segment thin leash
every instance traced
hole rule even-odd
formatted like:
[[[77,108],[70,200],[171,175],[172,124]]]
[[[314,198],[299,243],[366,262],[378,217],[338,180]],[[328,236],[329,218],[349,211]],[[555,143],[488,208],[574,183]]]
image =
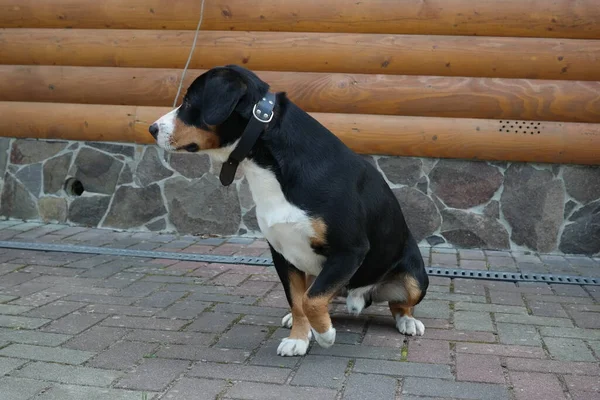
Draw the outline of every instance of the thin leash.
[[[173,108],[176,107],[186,74],[188,68],[195,48],[198,36],[201,26],[203,19],[205,0],[202,0],[201,5],[200,17],[198,23],[195,34],[191,49],[186,63],[182,73],[178,89],[173,104]]]

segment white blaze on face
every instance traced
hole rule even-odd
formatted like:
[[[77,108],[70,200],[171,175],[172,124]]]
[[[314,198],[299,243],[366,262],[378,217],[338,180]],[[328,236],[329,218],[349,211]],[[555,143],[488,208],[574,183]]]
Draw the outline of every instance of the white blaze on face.
[[[170,151],[175,150],[171,144],[171,139],[174,130],[177,113],[180,107],[177,107],[170,112],[164,115],[155,122],[157,124],[159,131],[156,139],[158,146],[166,150]]]

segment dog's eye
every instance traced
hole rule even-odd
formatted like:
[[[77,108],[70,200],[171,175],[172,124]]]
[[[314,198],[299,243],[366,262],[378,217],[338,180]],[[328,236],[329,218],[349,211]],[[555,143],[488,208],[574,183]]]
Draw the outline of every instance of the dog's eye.
[[[183,150],[190,152],[195,152],[199,151],[199,146],[196,144],[194,142],[183,147]]]

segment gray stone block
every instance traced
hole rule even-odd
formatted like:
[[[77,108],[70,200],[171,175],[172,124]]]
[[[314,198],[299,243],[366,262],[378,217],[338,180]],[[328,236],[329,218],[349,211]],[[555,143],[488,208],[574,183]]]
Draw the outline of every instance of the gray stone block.
[[[11,358],[2,357],[1,359],[0,357],[0,376],[6,375],[7,374],[17,368],[18,368],[27,362],[26,360]]]
[[[414,186],[421,176],[422,160],[415,157],[381,157],[377,162],[377,163],[389,181],[395,184],[400,184],[410,186]]]
[[[44,318],[55,319],[60,318],[85,306],[84,303],[64,301],[62,300],[58,300],[48,304],[31,311],[25,315],[31,317]]]
[[[190,179],[200,178],[210,170],[210,160],[207,154],[170,153],[168,156],[170,166],[182,175]]]
[[[424,363],[408,362],[401,362],[365,359],[357,359],[354,365],[353,372],[372,374],[378,374],[402,377],[408,376],[434,378],[447,379],[454,379],[449,365],[440,365]]]
[[[104,320],[108,316],[105,314],[80,313],[76,312],[54,321],[42,329],[47,332],[69,334],[74,335],[79,333]]]
[[[49,141],[41,141],[29,139],[17,139],[13,142],[10,157],[10,162],[17,165],[32,164],[40,162],[55,155],[67,147],[67,142]]]
[[[517,163],[511,165],[505,173],[504,190],[501,197],[502,211],[507,221],[512,227],[511,238],[515,244],[525,246],[533,250],[543,252],[549,252],[556,249],[558,240],[558,234],[563,221],[565,194],[562,182],[554,177],[551,171],[535,169],[532,165]]]
[[[251,365],[257,365],[279,367],[284,368],[293,368],[300,361],[300,357],[282,357],[277,354],[277,349],[281,341],[280,339],[270,339],[264,344],[259,349],[250,362]]]
[[[84,147],[79,152],[74,162],[74,166],[76,169],[75,178],[82,182],[85,191],[94,193],[113,194],[121,171],[124,163],[102,152],[89,148]]]
[[[454,324],[456,329],[468,331],[487,331],[491,332],[495,330],[494,329],[491,318],[489,313],[484,312],[464,311],[456,311],[454,314]]]
[[[215,399],[219,393],[220,393],[226,388],[226,381],[222,380],[213,380],[205,379],[187,378],[185,377],[180,380],[171,388],[166,393],[163,398],[166,399],[189,400],[197,400],[199,393],[206,399]]]
[[[417,189],[406,187],[396,189],[392,189],[403,210],[410,210],[410,213],[405,213],[406,220],[416,240],[419,241],[435,232],[439,227],[441,223],[441,217],[433,201],[426,195]]]
[[[343,397],[344,400],[361,400],[370,399],[385,400],[387,399],[392,400],[396,400],[396,389],[398,385],[397,380],[390,377],[378,375],[366,375],[353,373],[348,378]]]
[[[64,347],[73,349],[100,352],[119,340],[127,333],[127,330],[120,328],[116,328],[97,326],[95,326],[76,336],[71,340],[63,345]]]
[[[137,166],[135,175],[141,186],[146,186],[152,183],[160,181],[173,175],[173,171],[170,170],[163,165],[157,151],[156,147],[152,146],[147,146],[141,159]]]
[[[160,358],[178,359],[213,362],[232,363],[242,363],[250,356],[250,352],[238,349],[228,349],[215,347],[211,348],[205,346],[187,345],[164,345],[155,355]]]
[[[335,389],[339,389],[344,381],[345,373],[350,359],[344,358],[319,356],[313,355],[306,355],[301,361],[300,366],[291,382],[292,385],[308,386],[325,387]]]
[[[541,346],[541,338],[534,325],[518,324],[511,324],[498,322],[497,326],[500,343],[505,344],[531,346]]]
[[[112,205],[103,223],[103,226],[122,229],[141,226],[158,217],[164,215],[167,211],[163,203],[160,187],[156,184],[152,184],[144,188],[138,188],[123,186],[118,188],[113,197]],[[141,204],[145,205],[142,207],[138,206]]]
[[[39,197],[41,188],[42,172],[42,164],[40,163],[25,166],[18,171],[14,176],[26,187],[28,191],[36,197]]]
[[[35,399],[38,400],[117,400],[152,400],[156,398],[154,393],[147,393],[144,396],[142,391],[134,391],[106,388],[100,388],[88,386],[64,385],[56,385]]]
[[[19,316],[5,315],[0,315],[0,327],[4,327],[14,329],[35,329],[40,327],[46,324],[51,321],[50,319],[40,318],[35,318]]]
[[[14,176],[7,172],[4,177],[4,183],[0,200],[0,215],[8,217],[26,220],[31,220],[39,218],[39,215],[35,199],[29,192],[22,183],[19,182]]]
[[[216,345],[217,347],[245,349],[250,351],[259,346],[260,344],[266,337],[269,332],[267,328],[259,326],[239,325],[235,325],[228,331],[222,335]]]
[[[68,153],[60,156],[49,159],[45,162],[43,167],[44,189],[44,193],[53,194],[63,189],[70,165],[72,157],[72,153]]]
[[[152,343],[175,344],[194,345],[207,346],[213,342],[214,334],[210,334],[193,332],[179,332],[167,331],[134,329],[136,330],[131,331],[125,336],[124,340],[148,342]]]
[[[263,315],[277,317],[282,317],[288,313],[289,311],[283,308],[251,306],[234,304],[228,304],[222,303],[216,305],[213,309],[215,313],[248,314],[257,315]]]
[[[205,362],[201,362],[194,365],[187,375],[195,377],[222,379],[228,379],[238,381],[248,381],[284,384],[286,380],[292,371],[291,369],[254,366],[250,366],[237,364],[226,364]]]
[[[335,345],[327,349],[321,347],[315,344],[310,350],[310,354],[319,355],[323,355],[354,358],[367,358],[387,360],[401,360],[401,348],[393,348],[377,347],[361,345],[355,345],[335,344]]]
[[[495,315],[496,322],[513,323],[519,324],[540,325],[545,326],[568,327],[573,327],[572,323],[569,319],[563,318],[542,317],[536,316],[527,315],[505,314],[501,314],[499,313]]]
[[[510,248],[510,243],[508,233],[503,224],[496,219],[466,211],[454,209],[446,209],[442,211],[443,224],[441,228],[443,236],[451,243],[459,247],[466,248],[479,248],[506,249]]]
[[[12,344],[0,350],[0,355],[10,357],[35,360],[78,365],[88,360],[96,354],[88,351],[84,351],[61,348],[55,348],[22,344]]]
[[[449,207],[461,209],[467,209],[488,202],[501,185],[503,181],[503,177],[499,169],[484,162],[476,162],[470,161],[441,159],[429,174],[432,190]]]
[[[172,178],[165,182],[164,190],[170,212],[169,219],[179,232],[185,234],[195,234],[209,232],[214,234],[229,235],[237,233],[241,219],[241,211],[237,191],[224,188],[213,174],[205,174],[201,178],[190,181],[181,177]]]
[[[194,301],[188,299],[178,302],[160,312],[155,316],[165,318],[192,319],[196,319],[207,308],[213,304],[209,303],[210,302]]]
[[[115,385],[119,388],[132,389],[154,391],[162,391],[185,370],[187,369],[190,363],[190,361],[157,359],[145,359],[142,364],[136,367],[135,370],[129,373]]]
[[[39,381],[12,377],[4,377],[0,379],[0,393],[4,399],[11,400],[28,400],[48,387],[48,383]]]
[[[168,306],[172,304],[176,301],[182,298],[186,294],[179,292],[159,291],[154,293],[149,296],[144,298],[137,303],[138,306],[143,307],[150,307],[163,308]]]
[[[71,203],[68,210],[68,217],[69,221],[86,226],[97,226],[105,215],[111,200],[110,196],[100,196],[83,196],[75,198]]]
[[[174,320],[163,318],[146,317],[120,316],[114,316],[108,318],[101,323],[102,326],[106,326],[130,328],[176,331],[188,323],[188,321],[180,320]]]
[[[101,353],[87,364],[88,366],[108,369],[127,370],[136,364],[146,355],[152,354],[158,346],[156,344],[133,342],[120,342]]]
[[[243,400],[279,400],[283,399],[290,400],[304,400],[308,399],[315,400],[334,400],[336,396],[336,391],[331,389],[281,385],[250,382],[236,382],[231,389],[227,391],[225,397]]]
[[[510,399],[507,389],[501,385],[497,384],[472,383],[462,382],[455,382],[437,379],[410,377],[405,379],[402,389],[402,394],[408,394],[424,396],[440,397],[477,400],[481,399],[492,400],[506,400]]]
[[[87,367],[64,365],[54,363],[40,362],[34,362],[19,370],[14,375],[19,377],[57,382],[69,384],[97,386],[109,386],[115,380],[123,375],[121,371],[114,371]]]
[[[6,341],[15,343],[39,345],[44,346],[57,346],[69,340],[72,336],[60,334],[41,332],[35,331],[19,330],[0,328],[0,341]]]
[[[549,352],[554,359],[568,361],[578,361],[595,362],[597,361],[591,351],[581,339],[565,338],[555,338],[545,337],[544,340]]]
[[[32,306],[10,305],[12,304],[0,304],[0,315],[16,315],[25,313],[33,308]],[[38,316],[32,315],[30,316],[34,317]],[[25,316],[29,316],[31,315],[27,315]]]
[[[513,306],[507,305],[487,304],[478,303],[460,302],[456,302],[455,305],[455,310],[473,311],[480,312],[489,312],[511,314],[518,314],[527,315],[527,309],[523,306]]]

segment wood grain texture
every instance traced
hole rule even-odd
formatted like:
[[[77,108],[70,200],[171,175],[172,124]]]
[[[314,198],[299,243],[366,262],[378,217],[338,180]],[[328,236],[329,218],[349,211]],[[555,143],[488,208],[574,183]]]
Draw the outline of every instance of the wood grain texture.
[[[271,90],[287,92],[289,98],[306,111],[315,112],[451,117],[461,118],[518,119],[548,121],[586,122],[600,122],[600,82],[503,79],[483,78],[382,75],[257,71],[258,75],[271,85]],[[182,70],[168,69],[98,67],[26,66],[0,65],[0,101],[19,101],[156,106],[172,106]],[[185,88],[205,70],[188,70],[184,83]]]
[[[305,0],[301,1],[267,0],[252,3],[245,0],[206,1],[202,30],[326,32],[503,36],[583,38],[600,39],[600,9],[596,0],[477,0],[368,0],[359,1],[337,0]],[[46,0],[42,2],[31,0],[0,0],[0,27],[21,28],[86,28],[195,30],[200,13],[200,0]]]
[[[311,114],[356,152],[366,154],[515,161],[585,164],[600,165],[600,124],[509,121],[423,117],[411,117],[318,113]],[[6,137],[30,137],[52,139],[154,143],[148,131],[148,126],[171,108],[163,107],[145,107],[16,102],[0,102],[0,132]]]
[[[214,31],[200,34],[189,68],[204,69],[231,63],[243,65],[254,70],[415,75],[487,77],[600,81],[600,40],[546,39],[516,38],[320,33],[226,32]],[[98,66],[169,68],[182,68],[187,58],[194,33],[190,31],[107,30],[78,29],[0,29],[0,64]]]

